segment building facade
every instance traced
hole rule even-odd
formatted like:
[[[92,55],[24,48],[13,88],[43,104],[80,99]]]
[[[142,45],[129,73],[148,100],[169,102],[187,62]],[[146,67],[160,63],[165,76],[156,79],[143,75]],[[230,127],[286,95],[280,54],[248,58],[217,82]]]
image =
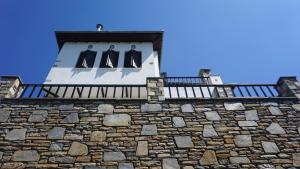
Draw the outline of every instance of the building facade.
[[[199,77],[173,77],[161,76],[159,71],[161,58],[163,33],[159,31],[141,32],[116,32],[97,31],[93,32],[56,32],[57,41],[60,50],[56,60],[48,75],[44,84],[24,84],[18,76],[2,76],[0,90],[0,167],[8,169],[37,168],[119,169],[191,169],[214,168],[277,168],[300,168],[300,84],[295,77],[280,77],[276,84],[224,84],[219,76],[211,74],[209,70],[202,70]]]

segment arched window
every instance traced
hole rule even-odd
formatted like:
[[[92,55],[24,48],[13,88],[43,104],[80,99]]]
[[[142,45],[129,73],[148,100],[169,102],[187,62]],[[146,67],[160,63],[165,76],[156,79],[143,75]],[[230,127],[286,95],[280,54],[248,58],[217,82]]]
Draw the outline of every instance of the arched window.
[[[82,51],[77,62],[76,67],[77,68],[92,68],[94,64],[95,59],[97,52],[88,50],[87,50],[83,52]]]

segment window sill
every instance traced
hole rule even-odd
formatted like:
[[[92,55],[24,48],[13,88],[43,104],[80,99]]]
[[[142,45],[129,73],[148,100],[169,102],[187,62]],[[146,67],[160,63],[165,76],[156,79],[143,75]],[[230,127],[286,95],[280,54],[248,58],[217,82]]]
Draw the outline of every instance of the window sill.
[[[114,70],[119,69],[117,67],[111,68],[103,67],[99,67],[96,69],[101,69]]]
[[[142,69],[142,67],[137,68],[127,67],[122,67],[125,69],[134,69],[135,70]]]

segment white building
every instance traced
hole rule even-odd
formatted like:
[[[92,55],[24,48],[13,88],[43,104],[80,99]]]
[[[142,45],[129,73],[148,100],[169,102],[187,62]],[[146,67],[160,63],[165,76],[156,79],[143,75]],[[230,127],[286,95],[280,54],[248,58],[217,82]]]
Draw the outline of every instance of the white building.
[[[160,66],[163,32],[161,31],[97,31],[79,32],[69,31],[56,31],[56,37],[59,49],[59,52],[55,62],[48,75],[44,84],[95,84],[99,85],[104,84],[146,84],[146,77],[160,77],[160,72],[159,70]],[[135,52],[141,56],[130,57],[132,56],[125,57],[126,53],[128,55],[132,54],[131,50]]]
[[[147,98],[146,79],[150,77],[160,77],[160,70],[163,36],[163,31],[103,31],[99,29],[96,31],[59,31],[55,32],[59,51],[57,58],[48,75],[44,84],[43,90],[47,92],[46,97],[81,98]],[[164,87],[165,98],[198,97],[213,97],[215,87],[184,87]],[[205,75],[208,79],[203,83],[210,84],[223,84],[219,76],[214,76],[210,74],[210,70],[205,70],[199,74],[201,76]]]

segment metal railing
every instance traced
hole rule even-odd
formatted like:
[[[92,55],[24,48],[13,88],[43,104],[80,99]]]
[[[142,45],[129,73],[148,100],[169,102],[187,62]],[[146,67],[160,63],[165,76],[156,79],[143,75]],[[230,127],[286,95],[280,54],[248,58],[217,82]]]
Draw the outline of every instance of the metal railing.
[[[181,85],[198,84],[206,84],[209,78],[207,77],[165,77],[164,80],[164,84],[167,85]]]
[[[164,87],[164,93],[166,99],[174,99],[183,98],[187,99],[206,98],[269,98],[280,97],[280,96],[276,88],[276,85],[272,84],[226,84],[222,85],[202,84],[197,85],[195,84],[169,84]]]
[[[146,85],[81,85],[59,84],[24,84],[19,86],[18,91],[16,97],[19,98],[64,98],[66,99],[71,98],[100,99],[147,99],[147,94]]]
[[[202,77],[167,77],[163,79],[164,86],[149,85],[147,89],[147,84],[143,85],[98,85],[78,84],[74,85],[68,84],[21,84],[14,90],[15,95],[14,98],[45,98],[80,99],[137,99],[147,100],[149,93],[153,94],[157,93],[155,88],[159,87],[159,88],[163,87],[165,99],[199,99],[232,98],[237,98],[235,99],[244,98],[285,98],[277,91],[278,87],[276,84],[208,84],[209,79]]]

